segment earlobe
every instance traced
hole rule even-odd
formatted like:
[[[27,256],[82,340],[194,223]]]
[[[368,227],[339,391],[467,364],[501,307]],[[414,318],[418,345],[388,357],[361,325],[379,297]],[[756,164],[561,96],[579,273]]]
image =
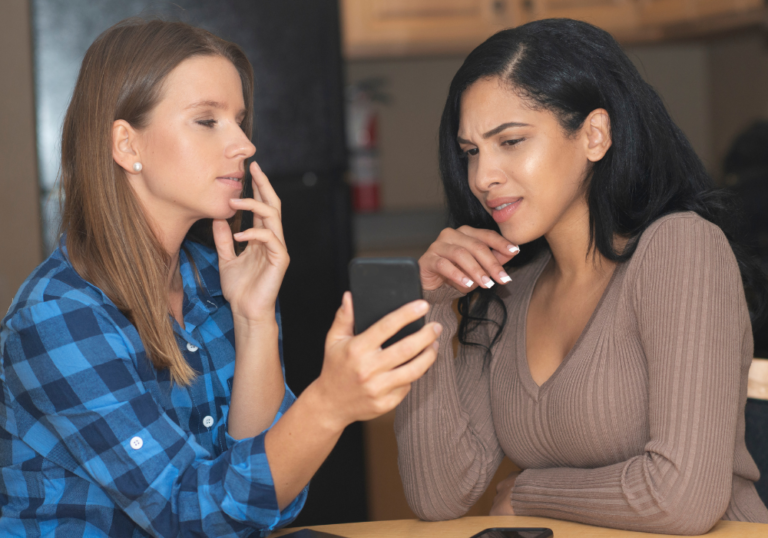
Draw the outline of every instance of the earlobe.
[[[589,114],[584,123],[586,128],[587,146],[587,158],[592,162],[596,162],[602,159],[612,144],[610,122],[610,118],[606,110],[602,109],[596,109]]]
[[[129,123],[124,120],[117,120],[113,123],[112,134],[112,155],[115,162],[120,166],[129,174],[137,174],[141,172],[141,165],[137,166],[135,165],[141,161],[139,153],[136,147],[137,143],[136,137],[137,133]]]

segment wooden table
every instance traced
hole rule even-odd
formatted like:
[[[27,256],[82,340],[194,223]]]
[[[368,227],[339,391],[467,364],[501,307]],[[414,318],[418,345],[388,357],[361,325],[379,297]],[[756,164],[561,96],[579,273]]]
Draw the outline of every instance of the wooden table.
[[[426,522],[415,520],[399,520],[340,524],[308,527],[316,530],[334,534],[347,538],[466,538],[488,527],[545,527],[553,530],[555,538],[648,538],[665,535],[611,529],[546,518],[514,516],[485,516],[483,517],[467,517],[449,521],[435,522]],[[764,524],[727,521],[719,521],[706,537],[751,538],[768,538],[768,525]],[[269,537],[283,536],[299,529],[298,528],[279,530]]]

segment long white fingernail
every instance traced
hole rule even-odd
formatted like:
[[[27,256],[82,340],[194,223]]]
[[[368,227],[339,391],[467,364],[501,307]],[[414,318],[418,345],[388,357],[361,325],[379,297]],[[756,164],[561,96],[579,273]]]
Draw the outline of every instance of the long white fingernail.
[[[495,283],[495,282],[488,277],[484,275],[481,279],[484,286],[489,289],[492,288]]]
[[[519,252],[520,250],[518,246],[512,245],[511,244],[507,246],[507,247],[510,252],[510,253],[514,254]]]
[[[463,278],[462,281],[463,285],[467,287],[472,287],[474,284],[475,283],[471,280],[467,278]]]
[[[502,282],[506,284],[507,283],[511,282],[511,277],[504,271],[499,272],[499,277]]]

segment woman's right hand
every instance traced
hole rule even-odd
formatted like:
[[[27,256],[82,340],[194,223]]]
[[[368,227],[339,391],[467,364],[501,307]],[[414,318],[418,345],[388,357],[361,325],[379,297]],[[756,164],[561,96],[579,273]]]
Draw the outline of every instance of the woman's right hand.
[[[502,266],[514,257],[519,252],[519,248],[511,243],[497,232],[485,229],[478,229],[462,225],[459,229],[445,228],[423,256],[419,260],[421,282],[424,290],[434,290],[447,283],[463,293],[467,293],[479,285],[488,288],[492,287],[495,281],[501,284],[507,284],[511,279]]]
[[[406,325],[424,316],[430,307],[426,301],[420,300],[409,303],[384,317],[364,332],[356,336],[353,331],[354,321],[351,294],[346,292],[326,340],[324,360],[321,375],[312,384],[334,429],[342,429],[352,422],[372,419],[395,408],[409,392],[411,383],[421,377],[436,359],[438,346],[437,339],[443,327],[437,323],[429,323],[417,332],[384,349],[381,345]]]

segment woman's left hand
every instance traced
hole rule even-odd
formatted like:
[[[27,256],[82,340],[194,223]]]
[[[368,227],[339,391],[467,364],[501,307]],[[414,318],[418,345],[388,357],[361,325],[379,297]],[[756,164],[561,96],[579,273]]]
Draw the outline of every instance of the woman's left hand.
[[[516,480],[520,473],[521,472],[513,472],[506,478],[497,484],[496,492],[497,492],[489,515],[495,516],[500,515],[515,515],[511,503],[511,495]]]
[[[233,235],[226,220],[213,220],[213,233],[218,254],[221,285],[224,296],[231,305],[234,318],[248,323],[275,322],[275,302],[286,270],[289,264],[289,257],[285,244],[281,219],[281,203],[265,174],[254,160],[250,165],[254,198],[229,200],[233,209],[253,211],[253,227]],[[235,253],[234,240],[248,243],[245,249],[239,256]]]

